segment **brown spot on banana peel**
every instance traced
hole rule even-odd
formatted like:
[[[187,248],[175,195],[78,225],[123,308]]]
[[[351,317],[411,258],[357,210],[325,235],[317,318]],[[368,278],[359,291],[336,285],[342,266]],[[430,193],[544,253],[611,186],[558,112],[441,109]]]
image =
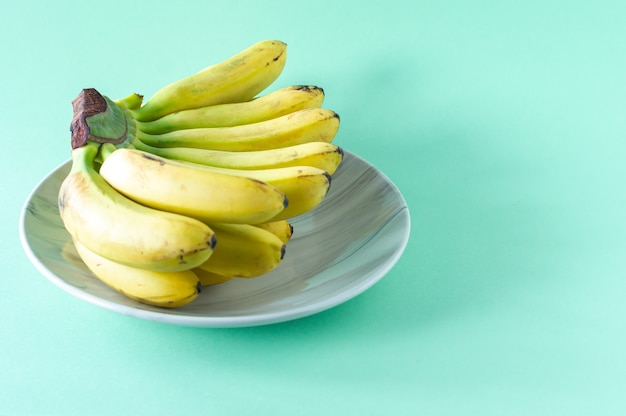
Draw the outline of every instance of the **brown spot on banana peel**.
[[[300,91],[312,92],[319,91],[324,96],[324,92],[323,88],[317,86],[305,85],[297,85],[293,87],[295,88],[293,89]]]
[[[273,58],[272,58],[272,62],[267,62],[265,63],[266,67],[270,66],[272,63],[273,62],[275,62],[279,60],[283,54],[282,51],[280,54]]]
[[[279,60],[283,54],[283,52],[280,53],[280,54],[273,58],[274,63],[275,62]]]
[[[206,242],[207,243],[207,247],[198,248],[193,250],[186,250],[180,249],[180,253],[178,257],[179,261],[179,264],[186,264],[187,262],[186,256],[192,255],[206,250],[213,250],[217,243],[217,239],[214,233]]]
[[[165,161],[161,158],[154,156],[151,154],[146,152],[142,152],[141,155],[142,157],[152,161],[154,161],[158,162],[160,166],[161,166],[165,165]]]

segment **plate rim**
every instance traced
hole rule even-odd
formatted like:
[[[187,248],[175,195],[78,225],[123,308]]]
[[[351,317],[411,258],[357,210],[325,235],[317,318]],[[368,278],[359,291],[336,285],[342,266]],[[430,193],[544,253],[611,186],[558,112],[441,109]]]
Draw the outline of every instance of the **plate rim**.
[[[411,226],[411,220],[410,211],[406,200],[400,190],[386,174],[361,157],[349,151],[343,150],[344,154],[356,159],[367,167],[372,169],[395,191],[402,202],[401,207],[395,212],[386,225],[402,216],[406,226],[398,247],[382,269],[370,278],[335,293],[310,305],[300,306],[290,309],[252,315],[230,316],[201,316],[181,315],[169,313],[167,308],[162,311],[147,310],[122,304],[94,295],[72,285],[48,268],[38,257],[30,244],[26,230],[26,220],[30,203],[48,180],[56,173],[72,162],[70,158],[55,167],[39,180],[29,193],[20,211],[19,226],[19,235],[22,246],[29,260],[41,274],[58,287],[77,298],[110,311],[129,316],[146,320],[181,326],[213,328],[226,328],[249,327],[273,324],[294,320],[313,315],[335,307],[352,299],[363,293],[380,281],[397,263],[406,249],[410,238]]]

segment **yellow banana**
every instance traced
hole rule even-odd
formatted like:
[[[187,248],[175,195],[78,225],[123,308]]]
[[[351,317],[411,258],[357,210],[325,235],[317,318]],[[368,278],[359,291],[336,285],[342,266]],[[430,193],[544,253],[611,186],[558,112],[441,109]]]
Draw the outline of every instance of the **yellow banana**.
[[[197,298],[200,288],[200,281],[196,274],[190,270],[186,270],[171,272],[161,272],[127,266],[107,259],[93,252],[75,240],[76,251],[87,267],[97,278],[110,287],[130,298],[142,303],[165,308],[174,308],[182,306]]]
[[[221,284],[233,279],[233,276],[225,276],[202,269],[198,267],[198,268],[191,269],[198,277],[202,286],[211,286]]]
[[[247,170],[223,168],[167,159],[136,149],[120,148],[105,159],[100,170],[103,177],[117,190],[130,198],[148,206],[191,216],[209,224],[216,222],[253,224],[288,219],[307,213],[318,205],[325,197],[331,184],[331,177],[326,171],[310,166],[292,166],[277,168]],[[263,189],[270,188],[275,192],[260,193],[257,188]],[[275,196],[281,195],[287,203]]]
[[[259,180],[209,168],[203,166],[166,159],[135,149],[119,148],[106,157],[100,169],[101,176],[114,188],[131,199],[149,207],[190,216],[208,222],[255,223],[266,221],[273,218],[286,208],[288,200],[283,193],[273,186]]]
[[[148,134],[137,130],[136,137],[142,142],[154,147],[187,147],[218,150],[235,151],[252,151],[272,149],[315,141],[332,142],[339,128],[339,115],[332,110],[317,108],[309,108],[300,110],[272,119],[249,124],[226,127],[219,127],[179,130],[156,135]]]
[[[286,60],[286,44],[277,40],[265,40],[251,46],[223,62],[210,66],[195,74],[175,82],[159,90],[148,100],[146,104],[133,112],[133,117],[140,121],[151,121],[172,113],[179,111],[226,103],[248,101],[274,82],[282,71]]]
[[[154,210],[136,203],[123,196],[108,184],[95,169],[93,163],[101,145],[89,141],[86,145],[72,150],[72,169],[61,185],[58,202],[61,217],[66,228],[73,238],[94,252],[104,257],[133,267],[164,271],[174,271],[192,268],[203,262],[211,255],[215,242],[215,235],[207,225],[190,217]]]
[[[148,134],[160,134],[183,129],[233,126],[253,123],[267,120],[288,114],[306,108],[320,108],[324,98],[324,89],[314,86],[304,86],[300,85],[282,88],[249,101],[214,105],[171,113],[153,121],[147,122],[137,122],[137,128]]]
[[[329,190],[331,183],[331,176],[326,172],[320,169],[309,166],[292,166],[288,167],[256,170],[239,170],[207,167],[210,169],[214,169],[225,172],[230,172],[234,175],[239,175],[256,179],[274,186],[286,195],[289,202],[288,206],[283,210],[266,222],[276,221],[290,219],[306,213],[310,211],[322,202]]]
[[[293,234],[293,226],[286,220],[279,220],[281,221],[276,221],[258,224],[255,225],[272,233],[278,237],[282,242],[286,244],[291,238]]]
[[[312,166],[323,170],[332,175],[340,164],[343,158],[343,150],[335,144],[324,142],[309,142],[286,147],[266,150],[237,152],[218,150],[181,147],[160,148],[147,145],[138,140],[134,140],[133,145],[137,148],[165,158],[190,162],[205,165],[235,169],[262,169],[293,166]]]
[[[215,230],[218,241],[213,254],[209,259],[197,268],[223,276],[248,278],[257,277],[267,273],[275,268],[281,261],[285,253],[285,245],[279,238],[270,232],[258,227],[247,224],[221,224],[211,223],[211,227]]]

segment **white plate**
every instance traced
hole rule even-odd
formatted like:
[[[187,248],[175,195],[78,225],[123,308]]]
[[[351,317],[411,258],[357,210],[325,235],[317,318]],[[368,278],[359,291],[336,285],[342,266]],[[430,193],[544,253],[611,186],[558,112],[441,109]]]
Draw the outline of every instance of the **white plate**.
[[[38,184],[26,201],[20,220],[21,242],[30,259],[43,275],[59,287],[76,297],[110,310],[135,317],[174,324],[205,327],[244,327],[281,322],[307,316],[336,306],[362,293],[381,279],[396,263],[405,249],[410,233],[410,218],[407,204],[399,191],[387,177],[367,162],[353,154],[345,152],[344,161],[334,175],[330,191],[323,203],[311,212],[293,220],[294,234],[288,245],[284,261],[271,273],[255,279],[235,279],[223,284],[204,288],[198,298],[186,306],[171,310],[140,304],[120,294],[106,286],[91,274],[78,257],[60,218],[57,206],[57,196],[61,183],[69,171],[72,162],[66,162],[53,171]]]

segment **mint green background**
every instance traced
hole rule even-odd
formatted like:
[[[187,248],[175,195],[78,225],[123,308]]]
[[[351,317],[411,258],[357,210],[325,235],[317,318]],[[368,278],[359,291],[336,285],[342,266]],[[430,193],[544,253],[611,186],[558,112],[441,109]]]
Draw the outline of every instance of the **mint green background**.
[[[626,239],[626,3],[622,1],[472,1],[298,2],[292,1],[52,2],[26,1],[0,5],[2,160],[0,319],[0,415],[134,415],[138,414],[283,415],[616,415],[626,413]],[[136,91],[148,96],[161,86],[221,60],[263,38],[278,38],[289,43],[289,61],[276,86],[306,83],[324,86],[327,106],[342,114],[342,126],[335,142],[378,166],[401,189],[412,211],[412,233],[405,255],[385,278],[364,294],[327,312],[283,324],[244,329],[205,329],[178,327],[121,316],[74,298],[47,281],[30,263],[19,244],[18,217],[27,195],[43,176],[69,157],[70,102],[83,87],[94,87],[115,99]]]

